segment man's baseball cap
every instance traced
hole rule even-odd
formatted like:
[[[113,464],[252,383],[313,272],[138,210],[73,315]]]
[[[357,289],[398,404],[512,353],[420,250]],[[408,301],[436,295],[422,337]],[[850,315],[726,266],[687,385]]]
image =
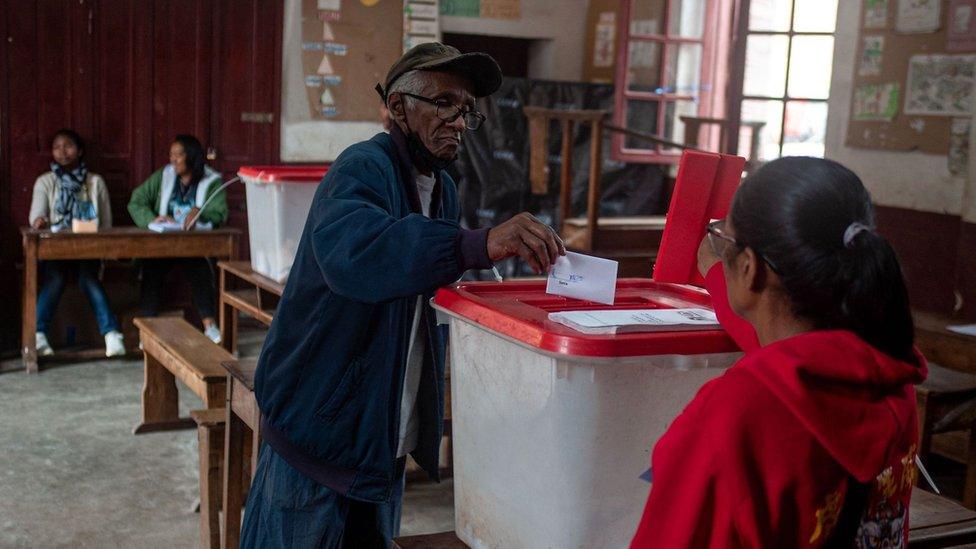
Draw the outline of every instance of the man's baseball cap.
[[[474,87],[474,97],[484,97],[492,94],[500,87],[502,76],[501,70],[497,63],[490,55],[478,52],[462,53],[456,48],[436,42],[418,44],[406,52],[389,70],[384,85],[377,84],[375,89],[385,102],[388,91],[395,81],[409,71],[416,70],[446,72],[461,75],[468,79]]]

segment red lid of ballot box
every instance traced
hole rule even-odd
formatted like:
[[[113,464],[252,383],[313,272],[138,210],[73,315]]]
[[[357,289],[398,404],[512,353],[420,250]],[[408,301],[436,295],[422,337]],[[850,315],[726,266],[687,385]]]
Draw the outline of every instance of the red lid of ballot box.
[[[239,176],[258,180],[264,183],[319,183],[327,172],[331,165],[307,165],[299,166],[277,165],[267,165],[263,166],[242,166],[238,171]]]
[[[589,335],[549,320],[548,313],[574,310],[703,308],[712,309],[710,296],[700,287],[703,281],[697,271],[697,251],[709,221],[726,216],[733,196],[741,178],[744,162],[742,157],[685,150],[680,163],[674,191],[654,271],[654,279],[618,279],[614,306],[546,294],[546,281],[475,282],[458,284],[438,291],[434,301],[435,305],[506,337],[551,354],[600,358],[613,358],[675,354],[684,355],[734,352],[739,348],[723,330],[632,333],[609,335]]]

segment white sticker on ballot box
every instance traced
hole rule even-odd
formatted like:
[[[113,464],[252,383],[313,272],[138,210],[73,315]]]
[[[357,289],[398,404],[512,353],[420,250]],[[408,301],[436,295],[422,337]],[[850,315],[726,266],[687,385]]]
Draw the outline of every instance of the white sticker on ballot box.
[[[612,305],[614,301],[618,265],[616,261],[570,252],[564,256],[559,257],[550,269],[547,285],[546,293]]]

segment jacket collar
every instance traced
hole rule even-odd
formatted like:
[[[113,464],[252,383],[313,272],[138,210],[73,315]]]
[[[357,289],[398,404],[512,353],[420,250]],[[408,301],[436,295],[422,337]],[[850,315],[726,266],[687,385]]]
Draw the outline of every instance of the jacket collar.
[[[389,132],[395,149],[395,160],[400,178],[405,188],[411,209],[415,213],[422,213],[419,194],[415,181],[414,172],[414,165],[410,157],[406,136],[398,124],[393,123]],[[434,173],[435,184],[431,197],[430,213],[429,217],[433,219],[440,215],[441,206],[443,171]]]

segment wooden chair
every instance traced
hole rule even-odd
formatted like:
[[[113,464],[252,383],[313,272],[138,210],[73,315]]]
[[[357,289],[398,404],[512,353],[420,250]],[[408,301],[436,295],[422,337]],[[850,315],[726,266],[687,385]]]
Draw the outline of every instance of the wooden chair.
[[[976,508],[976,375],[956,371],[930,362],[928,379],[916,389],[920,428],[918,457],[925,463],[932,452],[966,465],[963,504],[970,509]]]
[[[208,409],[191,411],[191,418],[196,422],[198,438],[200,486],[200,524],[201,546],[205,548],[220,549],[220,517],[222,485],[222,469],[225,421],[227,412],[225,408],[212,408]]]
[[[202,399],[207,409],[224,407],[226,397],[226,371],[220,366],[221,362],[235,359],[230,353],[214,343],[182,318],[174,317],[158,317],[154,318],[137,318],[134,322],[139,329],[144,353],[144,388],[142,394],[142,423],[135,428],[134,434],[168,430],[194,428],[194,419],[179,417],[178,394],[175,380],[179,379]]]

